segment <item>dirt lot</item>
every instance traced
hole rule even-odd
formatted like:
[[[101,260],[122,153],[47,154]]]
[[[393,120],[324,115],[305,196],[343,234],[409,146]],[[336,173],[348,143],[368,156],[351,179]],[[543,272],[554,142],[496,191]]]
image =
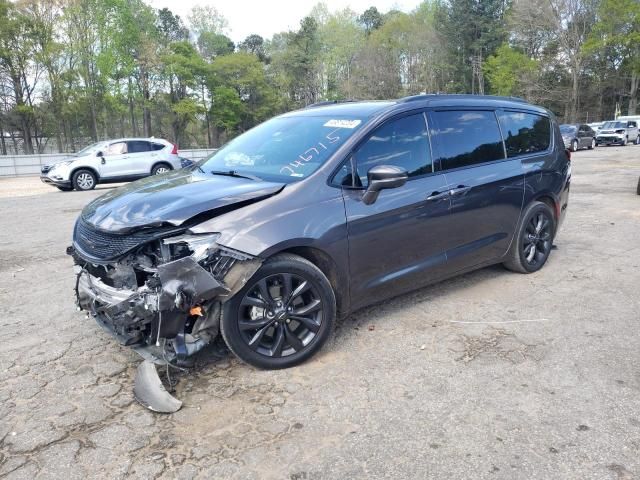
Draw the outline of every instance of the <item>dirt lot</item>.
[[[640,170],[640,146],[602,148],[574,153],[572,191],[568,214],[549,261],[542,271],[525,277],[493,266],[351,315],[337,331],[333,343],[309,363],[288,371],[264,372],[240,364],[234,359],[206,360],[194,375],[181,378],[177,395],[186,405],[178,414],[162,416],[146,411],[132,399],[132,380],[139,358],[108,337],[95,323],[73,309],[71,260],[64,254],[75,219],[83,205],[106,189],[85,193],[61,193],[32,178],[0,179],[0,477],[13,478],[253,478],[322,479],[353,478],[628,479],[640,477],[640,197],[634,194]]]

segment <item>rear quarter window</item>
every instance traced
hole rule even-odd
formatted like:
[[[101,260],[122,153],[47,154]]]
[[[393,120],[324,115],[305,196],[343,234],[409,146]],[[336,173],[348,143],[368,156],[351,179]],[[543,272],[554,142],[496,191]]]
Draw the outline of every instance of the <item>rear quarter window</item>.
[[[164,149],[166,146],[162,144],[156,143],[151,143],[151,149],[154,151],[158,151]]]
[[[514,157],[547,151],[549,149],[551,141],[551,127],[549,118],[541,115],[529,113],[510,111],[504,111],[499,113],[499,117],[508,157]],[[583,125],[582,129],[587,130]]]

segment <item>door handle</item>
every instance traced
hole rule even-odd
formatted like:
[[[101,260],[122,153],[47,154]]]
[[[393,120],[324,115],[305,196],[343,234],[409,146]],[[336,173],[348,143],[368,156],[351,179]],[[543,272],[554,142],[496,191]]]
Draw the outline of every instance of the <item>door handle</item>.
[[[430,194],[426,199],[428,201],[434,201],[442,199],[447,197],[450,195],[450,191],[446,190],[448,191],[441,192],[435,191]]]
[[[454,196],[463,194],[470,190],[473,187],[462,185],[460,185],[455,188],[449,190],[450,195]]]

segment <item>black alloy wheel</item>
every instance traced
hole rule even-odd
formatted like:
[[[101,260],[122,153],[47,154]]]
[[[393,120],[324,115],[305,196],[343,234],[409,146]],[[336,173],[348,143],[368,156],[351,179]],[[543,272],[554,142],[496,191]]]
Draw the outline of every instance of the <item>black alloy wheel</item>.
[[[522,254],[527,264],[533,267],[537,266],[545,261],[551,249],[552,239],[552,219],[549,219],[544,211],[540,211],[531,217],[524,230],[522,241]]]
[[[221,322],[223,336],[232,352],[242,360],[256,367],[270,369],[285,368],[301,363],[319,350],[329,337],[333,326],[336,308],[334,294],[330,284],[322,272],[313,264],[298,256],[283,254],[267,261],[244,287],[225,306]]]
[[[546,263],[552,248],[556,225],[554,214],[550,207],[545,203],[536,201],[529,205],[523,216],[523,220],[516,233],[509,252],[503,265],[510,270],[522,273],[531,273],[537,271]]]

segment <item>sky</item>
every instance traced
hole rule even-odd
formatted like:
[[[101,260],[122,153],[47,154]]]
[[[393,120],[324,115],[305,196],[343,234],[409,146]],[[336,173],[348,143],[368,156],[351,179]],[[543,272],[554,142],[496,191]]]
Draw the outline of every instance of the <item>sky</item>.
[[[229,24],[228,35],[234,42],[240,42],[249,35],[255,33],[267,38],[278,32],[297,29],[302,18],[309,13],[318,0],[168,0],[147,0],[153,8],[169,8],[172,12],[181,16],[185,22],[192,7],[196,5],[211,5],[224,15]],[[324,2],[331,12],[349,7],[357,13],[361,13],[371,6],[375,6],[382,13],[394,8],[405,11],[410,11],[419,4],[421,0],[325,0]]]

